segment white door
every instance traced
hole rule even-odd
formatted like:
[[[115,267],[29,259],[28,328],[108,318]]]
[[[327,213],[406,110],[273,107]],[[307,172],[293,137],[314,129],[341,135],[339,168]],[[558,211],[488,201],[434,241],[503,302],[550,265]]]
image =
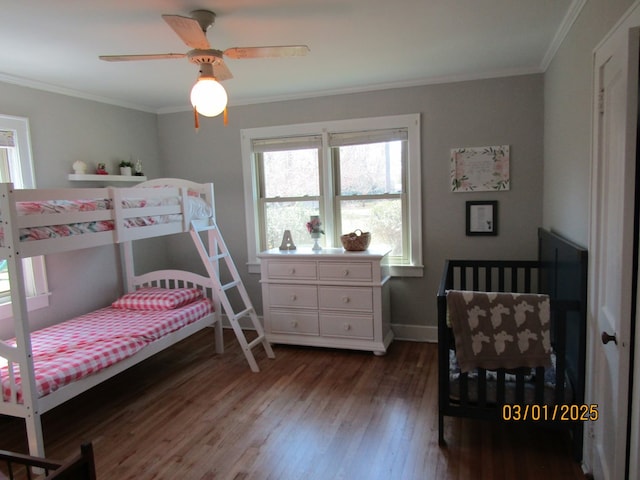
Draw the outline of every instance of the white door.
[[[634,213],[638,71],[638,31],[626,29],[612,35],[596,50],[594,69],[594,143],[592,167],[592,191],[590,237],[589,334],[592,381],[589,402],[598,405],[599,419],[586,426],[593,472],[596,479],[621,480],[625,478],[630,357],[630,328],[632,308],[636,293],[632,291],[634,230]]]

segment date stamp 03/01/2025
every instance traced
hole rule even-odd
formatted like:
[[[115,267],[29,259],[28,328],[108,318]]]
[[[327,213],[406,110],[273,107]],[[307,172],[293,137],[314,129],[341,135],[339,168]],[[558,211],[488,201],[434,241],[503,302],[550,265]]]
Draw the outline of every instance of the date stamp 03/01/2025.
[[[537,404],[525,405],[512,405],[506,404],[502,406],[502,420],[507,421],[594,421],[599,419],[598,404],[576,404],[542,405]]]

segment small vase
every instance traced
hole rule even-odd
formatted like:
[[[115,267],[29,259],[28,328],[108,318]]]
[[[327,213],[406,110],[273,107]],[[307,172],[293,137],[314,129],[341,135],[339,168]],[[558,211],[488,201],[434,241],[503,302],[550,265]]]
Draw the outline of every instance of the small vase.
[[[127,176],[131,176],[132,174],[131,167],[120,167],[120,175]]]
[[[322,248],[319,244],[320,233],[311,233],[311,237],[313,240],[314,241],[314,245],[312,246],[312,250],[317,251],[322,250]]]

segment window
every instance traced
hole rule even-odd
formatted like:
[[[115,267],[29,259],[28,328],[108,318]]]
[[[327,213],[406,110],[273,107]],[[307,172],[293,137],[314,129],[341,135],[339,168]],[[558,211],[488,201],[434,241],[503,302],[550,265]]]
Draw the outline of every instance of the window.
[[[29,136],[28,119],[0,115],[0,182],[12,182],[16,188],[35,188]],[[27,296],[27,309],[32,310],[48,306],[48,297],[44,261],[42,256],[23,259],[23,266]],[[12,313],[7,264],[6,260],[0,260],[0,319],[11,317]]]
[[[262,128],[242,130],[242,143],[250,271],[257,271],[256,252],[279,247],[285,230],[290,230],[297,247],[312,246],[312,239],[304,226],[311,216],[319,214],[325,234],[320,241],[324,247],[341,247],[339,235],[359,229],[372,232],[371,248],[382,247],[389,249],[393,275],[422,276],[421,228],[420,131],[419,114]]]

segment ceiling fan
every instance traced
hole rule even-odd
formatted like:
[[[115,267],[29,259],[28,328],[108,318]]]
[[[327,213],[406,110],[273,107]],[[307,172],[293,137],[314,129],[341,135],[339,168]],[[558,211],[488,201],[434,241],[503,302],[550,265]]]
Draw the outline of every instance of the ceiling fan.
[[[214,24],[216,14],[207,10],[193,10],[190,17],[165,14],[161,16],[165,21],[191,50],[185,53],[145,54],[131,55],[102,55],[98,57],[102,60],[111,62],[187,58],[192,63],[199,65],[200,69],[199,79],[194,86],[191,93],[191,101],[197,113],[207,116],[216,116],[226,109],[227,95],[222,86],[217,82],[229,79],[233,77],[225,63],[223,57],[234,59],[244,59],[299,56],[304,56],[310,51],[307,45],[268,46],[256,47],[232,47],[223,51],[211,48],[206,35],[207,30]],[[201,90],[209,90],[204,96],[206,100],[202,102],[197,98]],[[216,102],[211,101],[215,98]]]

